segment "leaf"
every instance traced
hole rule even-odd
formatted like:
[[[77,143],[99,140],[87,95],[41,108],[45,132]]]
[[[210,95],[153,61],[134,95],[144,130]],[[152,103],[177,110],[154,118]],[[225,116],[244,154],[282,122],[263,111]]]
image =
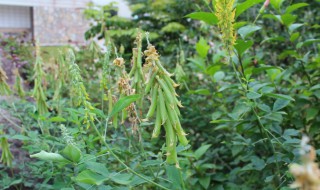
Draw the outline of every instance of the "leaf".
[[[202,36],[196,45],[196,50],[200,56],[204,58],[205,57],[206,57],[208,52],[210,48],[210,46],[208,45],[206,40],[205,40]]]
[[[306,114],[306,118],[307,122],[313,119],[318,115],[319,109],[312,107],[314,108],[308,108]]]
[[[290,13],[298,9],[309,5],[310,4],[304,3],[297,3],[292,5],[291,5],[287,7],[285,13]]]
[[[291,96],[281,94],[267,93],[263,95],[265,95],[271,97],[285,99],[295,101]]]
[[[250,99],[256,99],[261,97],[262,95],[258,93],[251,91],[248,93],[247,94],[247,98]]]
[[[86,164],[86,168],[92,171],[102,175],[106,177],[110,175],[109,174],[108,170],[105,166],[105,164],[98,163],[96,162],[91,161],[84,163]]]
[[[281,15],[281,17],[282,23],[288,27],[295,22],[295,21],[297,17],[296,15],[288,14],[283,14],[285,15]]]
[[[204,153],[205,155],[205,152],[212,146],[210,145],[204,145],[202,146],[196,150],[194,154],[195,154],[195,158],[198,160]]]
[[[211,94],[209,90],[207,89],[198,89],[196,90],[187,92],[190,94],[195,94],[206,95],[210,95]]]
[[[114,106],[112,111],[111,112],[108,116],[108,118],[110,118],[116,114],[117,113],[121,111],[125,108],[127,107],[133,102],[137,100],[141,97],[139,94],[133,94],[135,95],[130,95],[119,99]]]
[[[240,15],[245,11],[251,7],[264,1],[265,0],[247,0],[242,3],[237,5],[236,8],[236,18]]]
[[[287,106],[290,102],[290,100],[286,99],[284,99],[278,98],[275,102],[273,106],[273,111],[277,111]]]
[[[167,175],[170,180],[172,183],[172,188],[169,189],[181,189],[181,184],[182,184],[180,176],[179,178],[180,174],[180,171],[174,166],[176,165],[167,165],[166,170]]]
[[[67,120],[61,117],[57,117],[59,116],[55,117],[52,117],[48,120],[51,122],[64,122]]]
[[[241,27],[238,31],[238,32],[241,36],[244,40],[249,34],[250,34],[256,31],[261,29],[261,27],[260,26],[252,25],[246,25],[248,26]]]
[[[210,176],[204,176],[206,177],[201,177],[199,180],[200,185],[205,189],[209,189],[208,188],[210,184]]]
[[[79,175],[74,178],[75,181],[87,184],[96,185],[101,185],[104,181],[108,179],[108,178],[94,172],[90,170],[83,170]]]
[[[220,81],[225,77],[225,73],[223,71],[219,71],[215,73],[213,77],[215,82],[219,82]]]
[[[320,39],[309,39],[303,42],[298,43],[296,46],[296,48],[300,49],[301,47],[312,44],[313,43],[320,42]]]
[[[239,55],[241,55],[248,49],[253,45],[253,41],[251,40],[245,41],[241,39],[237,39],[236,43],[234,47],[235,47]]]
[[[61,155],[67,159],[75,163],[78,163],[80,161],[81,157],[81,152],[79,148],[72,144],[68,144],[61,152]]]
[[[197,20],[200,20],[205,22],[211,25],[214,25],[218,23],[218,19],[217,18],[213,13],[205,12],[195,12],[191,13],[185,16],[186,17]]]
[[[171,22],[169,23],[165,26],[162,28],[161,27],[161,32],[173,33],[176,32],[183,32],[185,30],[185,26],[177,22]]]
[[[123,185],[127,185],[131,183],[132,174],[115,174],[117,175],[112,175],[111,180],[115,182],[116,183]]]
[[[305,24],[294,23],[296,24],[291,24],[289,27],[289,32],[290,34],[295,30],[304,25]]]
[[[41,160],[47,161],[51,161],[60,162],[68,163],[70,162],[61,155],[57,153],[50,153],[42,150],[38,153],[37,153],[29,156],[32,158],[37,158]]]
[[[281,6],[284,1],[285,0],[271,0],[270,2],[273,7],[280,12],[280,10]]]

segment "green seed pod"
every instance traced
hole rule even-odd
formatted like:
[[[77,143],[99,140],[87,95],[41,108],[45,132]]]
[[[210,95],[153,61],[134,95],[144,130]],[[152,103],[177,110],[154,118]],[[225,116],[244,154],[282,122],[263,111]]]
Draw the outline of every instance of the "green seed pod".
[[[158,67],[159,67],[160,71],[161,71],[165,74],[169,76],[172,76],[174,74],[169,73],[161,64],[159,60],[156,60],[155,62]]]
[[[170,80],[171,80],[167,75],[163,75],[164,81],[167,85],[167,86],[172,94],[175,96],[178,96],[176,93],[174,88],[173,85]]]
[[[153,115],[155,111],[157,104],[158,84],[156,84],[153,89],[152,91],[152,95],[151,104],[146,117],[149,118],[151,118]]]
[[[174,105],[174,101],[173,97],[174,97],[167,86],[167,85],[163,80],[158,77],[160,76],[156,76],[156,78],[158,81],[160,85],[163,90],[166,97],[169,101],[172,106]]]
[[[152,134],[152,138],[157,138],[159,136],[161,129],[161,115],[160,106],[157,106],[157,113],[156,117],[155,126]],[[159,105],[160,105],[159,100],[158,98],[157,103]]]
[[[166,122],[167,118],[167,113],[165,103],[165,101],[162,90],[160,89],[162,88],[158,88],[159,99],[159,103],[161,115],[161,123],[164,124]]]
[[[166,162],[169,164],[175,164],[179,161],[177,160],[176,145],[176,137],[172,126],[169,120],[168,119],[164,126],[166,131],[166,139],[167,157]]]
[[[149,80],[146,86],[145,90],[145,94],[146,94],[150,91],[151,87],[152,85],[153,87],[154,81],[154,80],[158,72],[158,70],[157,70],[155,71],[154,71]]]
[[[122,116],[121,123],[123,124],[125,121],[127,117],[127,113],[128,113],[126,109],[123,109],[122,112]]]
[[[186,146],[188,143],[188,141],[186,137],[186,134],[183,129],[180,122],[178,115],[175,111],[172,111],[171,116],[172,117],[169,117],[173,124],[180,143],[184,146]]]
[[[118,114],[115,114],[113,117],[113,122],[112,122],[114,127],[117,128],[118,128]]]

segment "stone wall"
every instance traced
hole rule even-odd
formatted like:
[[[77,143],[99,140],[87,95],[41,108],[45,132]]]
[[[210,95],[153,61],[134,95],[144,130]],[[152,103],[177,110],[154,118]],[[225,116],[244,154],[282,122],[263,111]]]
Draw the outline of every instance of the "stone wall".
[[[80,45],[85,43],[84,34],[87,29],[89,29],[89,21],[86,20],[83,15],[83,9],[68,8],[46,7],[34,7],[33,18],[34,34],[35,38],[39,41],[41,45],[58,45],[75,44]]]

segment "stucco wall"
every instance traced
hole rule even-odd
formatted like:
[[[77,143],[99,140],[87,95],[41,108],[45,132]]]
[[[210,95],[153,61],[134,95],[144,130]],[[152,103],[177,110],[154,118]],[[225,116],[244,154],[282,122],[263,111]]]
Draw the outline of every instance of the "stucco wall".
[[[39,41],[41,45],[60,45],[71,44],[85,44],[84,36],[84,32],[89,28],[89,22],[83,17],[82,9],[67,8],[47,7],[34,7],[34,18],[33,16],[34,34],[35,38]]]

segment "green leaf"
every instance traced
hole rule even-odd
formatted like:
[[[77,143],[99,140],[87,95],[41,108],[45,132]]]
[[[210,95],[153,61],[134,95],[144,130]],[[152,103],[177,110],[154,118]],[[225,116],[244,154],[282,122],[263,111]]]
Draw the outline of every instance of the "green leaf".
[[[198,160],[201,156],[205,154],[205,152],[212,146],[210,145],[204,145],[202,146],[196,150],[194,154],[195,154],[195,158]]]
[[[170,180],[172,184],[172,188],[169,189],[181,189],[181,184],[182,184],[180,176],[180,171],[174,166],[176,165],[167,165],[166,167],[166,171],[167,175]]]
[[[211,25],[214,25],[218,23],[218,19],[217,18],[213,13],[205,12],[195,12],[191,13],[185,16],[186,17],[197,20],[200,20],[205,22]]]
[[[285,15],[281,15],[281,17],[282,23],[288,27],[295,22],[295,21],[297,17],[296,15],[288,14],[283,14]]]
[[[219,71],[215,73],[213,77],[215,82],[218,82],[222,80],[223,78],[224,80],[225,74],[223,71]]]
[[[239,55],[241,55],[248,49],[253,45],[253,41],[251,40],[245,41],[241,39],[237,39],[236,43],[234,47],[235,47]]]
[[[248,35],[249,35],[256,31],[260,30],[261,28],[260,26],[252,25],[246,25],[248,26],[241,27],[238,31],[238,32],[241,36],[244,40]]]
[[[115,174],[117,175],[112,175],[111,180],[115,182],[116,183],[123,185],[127,185],[131,183],[132,180],[131,179],[133,175],[131,174]]]
[[[64,122],[67,120],[61,117],[57,117],[59,116],[55,117],[52,117],[48,120],[51,122]]]
[[[296,101],[290,96],[281,94],[268,93],[264,94],[264,95],[275,98],[279,98],[289,100]]]
[[[305,24],[294,23],[296,24],[291,24],[289,27],[289,32],[290,34],[295,30],[304,25]]]
[[[81,152],[79,148],[72,144],[68,144],[61,152],[61,155],[67,159],[75,163],[78,163],[80,161],[81,157]]]
[[[298,32],[294,32],[296,33],[291,34],[290,39],[291,42],[293,42],[298,39],[299,36],[300,38],[300,33]]]
[[[251,92],[247,93],[247,98],[250,99],[256,99],[261,97],[262,95],[256,92],[250,91]]]
[[[138,94],[133,94],[135,95],[130,95],[119,99],[114,106],[112,111],[111,112],[108,116],[108,118],[110,118],[116,114],[117,113],[121,111],[125,108],[127,107],[133,102],[139,99],[140,99],[141,96]]]
[[[273,7],[280,12],[280,10],[281,6],[284,1],[285,0],[271,0],[270,2]]]
[[[171,22],[169,23],[165,26],[162,28],[161,27],[161,32],[173,33],[176,32],[183,32],[185,30],[185,26],[177,22]]]
[[[206,95],[210,95],[211,94],[209,90],[207,89],[196,89],[198,90],[190,91],[189,90],[188,94],[195,94]]]
[[[308,108],[306,114],[306,120],[309,121],[313,119],[318,115],[319,109],[312,107],[314,108]]]
[[[273,111],[277,111],[287,106],[290,102],[290,100],[286,99],[284,99],[278,98],[275,102],[273,106]]]
[[[209,189],[208,188],[210,184],[210,176],[204,176],[206,177],[201,177],[199,180],[200,185],[205,189]]]
[[[37,153],[29,156],[32,158],[37,158],[41,160],[47,161],[51,161],[60,162],[68,163],[70,162],[61,155],[57,153],[50,153],[42,150],[38,153]]]
[[[206,40],[205,40],[202,36],[196,45],[196,50],[200,56],[204,58],[205,57],[206,57],[208,52],[210,48],[210,46],[208,45]]]
[[[236,18],[240,15],[245,11],[251,7],[264,1],[265,0],[247,0],[242,3],[237,5],[236,8]]]
[[[309,45],[313,43],[320,42],[320,39],[309,39],[303,42],[298,43],[296,46],[297,49],[298,47],[298,49],[304,46]]]
[[[304,3],[297,3],[292,5],[291,5],[287,7],[285,13],[290,13],[298,9],[309,5],[310,4]]]
[[[108,170],[105,166],[105,164],[95,162],[91,161],[87,162],[85,162],[86,168],[92,171],[102,175],[106,177],[110,175],[109,174]]]
[[[108,179],[108,178],[94,172],[90,170],[84,170],[77,176],[73,179],[77,182],[79,182],[92,185],[101,185],[104,181]]]

